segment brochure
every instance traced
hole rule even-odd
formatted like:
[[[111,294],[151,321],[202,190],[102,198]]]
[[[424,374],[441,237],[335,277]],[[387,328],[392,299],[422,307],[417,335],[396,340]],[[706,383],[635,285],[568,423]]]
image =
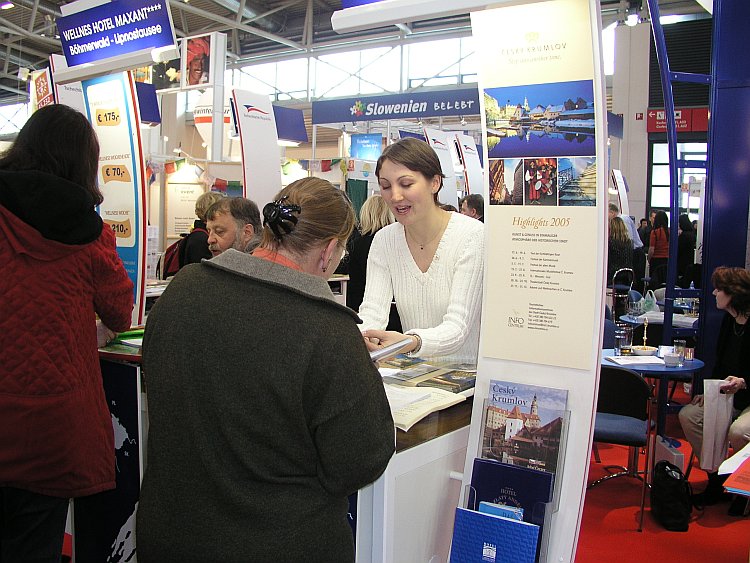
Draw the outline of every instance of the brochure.
[[[503,381],[491,380],[487,402],[482,448],[482,457],[497,460],[512,465],[552,472],[556,470],[562,430],[562,425],[567,403],[567,390]]]

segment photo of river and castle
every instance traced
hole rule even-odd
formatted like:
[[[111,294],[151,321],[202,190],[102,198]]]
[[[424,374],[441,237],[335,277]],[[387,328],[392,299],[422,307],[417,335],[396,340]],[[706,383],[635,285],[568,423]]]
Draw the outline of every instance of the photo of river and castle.
[[[573,156],[595,156],[595,118],[593,86],[590,80],[485,89],[484,94],[488,152],[490,158]]]

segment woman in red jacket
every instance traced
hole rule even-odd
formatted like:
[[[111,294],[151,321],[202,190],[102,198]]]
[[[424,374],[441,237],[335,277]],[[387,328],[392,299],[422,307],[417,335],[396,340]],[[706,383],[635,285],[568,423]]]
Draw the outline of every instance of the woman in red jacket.
[[[133,286],[116,252],[113,232],[104,224],[94,208],[104,199],[97,186],[99,147],[94,130],[82,114],[64,105],[49,105],[32,114],[10,149],[0,156],[0,308],[0,548],[0,561],[60,561],[69,500],[115,487],[113,428],[103,391],[97,350],[96,313],[111,330],[121,331],[129,328],[133,301]]]
[[[657,211],[655,216],[652,230],[650,236],[650,241],[648,252],[649,269],[651,278],[650,284],[654,289],[660,287],[666,280],[666,267],[669,256],[669,222],[667,214],[663,211]]]

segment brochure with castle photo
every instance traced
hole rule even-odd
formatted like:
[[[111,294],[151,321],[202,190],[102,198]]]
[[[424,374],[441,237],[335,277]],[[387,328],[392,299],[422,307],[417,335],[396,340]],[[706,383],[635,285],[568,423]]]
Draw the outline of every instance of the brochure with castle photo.
[[[556,468],[567,401],[567,390],[544,387],[496,380],[491,380],[487,402],[482,444],[482,457],[500,461],[507,464],[555,473]]]

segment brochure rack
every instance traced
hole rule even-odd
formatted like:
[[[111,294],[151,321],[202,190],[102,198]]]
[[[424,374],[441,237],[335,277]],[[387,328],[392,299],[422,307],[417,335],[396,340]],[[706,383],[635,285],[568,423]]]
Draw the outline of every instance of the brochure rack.
[[[557,459],[557,469],[554,474],[551,501],[543,503],[535,503],[532,509],[532,513],[528,515],[528,508],[524,513],[524,521],[536,524],[540,526],[539,544],[536,563],[546,563],[551,560],[548,556],[552,517],[559,511],[561,491],[561,486],[563,479],[565,453],[567,442],[571,411],[566,410],[563,415],[559,449]],[[465,490],[463,508],[475,511],[479,510],[477,499],[477,492],[472,485],[466,485]],[[480,443],[475,453],[475,459],[481,459],[482,446]],[[513,547],[506,542],[505,549],[512,552]],[[485,398],[484,404],[485,414],[489,403]],[[486,421],[484,416],[481,424],[485,427]],[[519,546],[520,550],[526,546]],[[513,542],[510,538],[507,542]]]

